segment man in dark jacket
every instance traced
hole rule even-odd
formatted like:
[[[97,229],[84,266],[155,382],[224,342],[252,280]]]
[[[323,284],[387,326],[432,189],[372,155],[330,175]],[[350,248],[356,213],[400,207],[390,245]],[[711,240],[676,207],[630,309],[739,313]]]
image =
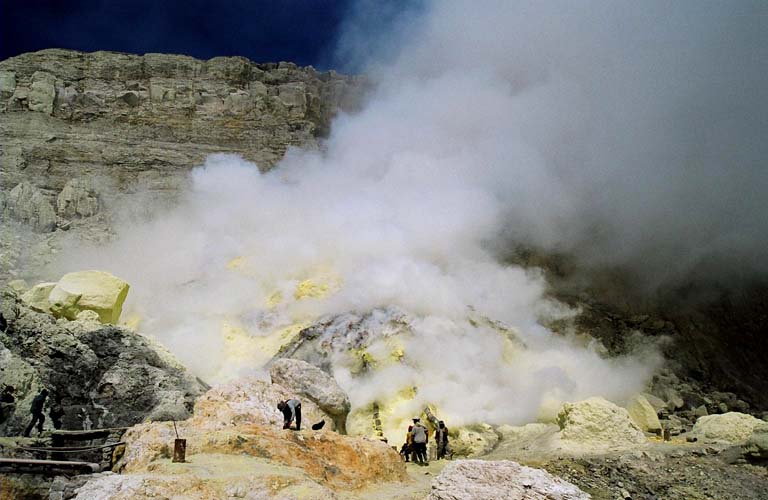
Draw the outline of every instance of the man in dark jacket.
[[[9,385],[5,387],[0,395],[0,423],[1,423],[8,419],[15,409],[15,398],[14,396],[15,388]]]
[[[435,431],[435,439],[437,447],[437,459],[441,459],[445,457],[447,451],[448,439],[448,430],[443,421],[440,419],[438,427]]]
[[[54,391],[53,398],[53,403],[49,410],[49,415],[51,419],[54,429],[58,430],[62,428],[62,420],[61,420],[65,413],[62,404],[62,398],[60,393]]]
[[[288,399],[290,400],[278,402],[277,408],[283,413],[284,421],[283,429],[289,429],[295,419],[296,425],[296,431],[300,430],[301,422],[301,403],[296,399]]]
[[[29,437],[32,430],[37,422],[38,433],[42,433],[45,419],[43,412],[43,409],[48,393],[47,389],[42,389],[40,393],[33,399],[30,409],[32,415],[32,419],[30,423],[24,431],[24,436]]]

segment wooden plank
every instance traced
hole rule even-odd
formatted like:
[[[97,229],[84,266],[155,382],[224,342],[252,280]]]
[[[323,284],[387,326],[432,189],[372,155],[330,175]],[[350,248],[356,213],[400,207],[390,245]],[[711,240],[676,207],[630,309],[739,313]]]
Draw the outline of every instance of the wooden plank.
[[[49,460],[25,459],[20,459],[0,457],[0,468],[10,468],[16,470],[21,469],[32,473],[44,470],[73,470],[85,473],[89,473],[100,472],[100,464],[85,462]]]
[[[62,438],[66,440],[84,440],[95,439],[109,436],[112,432],[119,431],[123,431],[128,429],[128,427],[120,427],[116,428],[97,429],[85,430],[55,430],[50,432],[52,437]]]
[[[118,442],[99,445],[72,447],[37,447],[17,446],[17,448],[24,451],[41,452],[83,452],[115,447],[126,444],[121,441]]]

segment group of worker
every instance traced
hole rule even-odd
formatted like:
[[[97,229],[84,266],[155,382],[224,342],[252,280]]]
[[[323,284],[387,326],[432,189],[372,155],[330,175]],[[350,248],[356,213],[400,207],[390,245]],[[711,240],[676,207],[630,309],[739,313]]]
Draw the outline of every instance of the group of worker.
[[[44,407],[49,394],[48,390],[44,388],[33,398],[30,406],[31,420],[25,429],[23,435],[25,437],[30,437],[32,431],[36,426],[39,434],[43,433],[43,427],[45,420]],[[0,423],[4,422],[14,412],[16,404],[15,389],[12,385],[4,387],[0,396]],[[55,429],[61,429],[64,412],[61,402],[61,397],[56,393],[48,411],[52,424]]]
[[[421,423],[420,418],[416,417],[408,428],[405,444],[401,448],[400,453],[407,463],[411,461],[420,465],[428,465],[427,446],[429,439],[429,429]],[[283,429],[290,429],[301,430],[301,404],[299,400],[294,398],[278,402],[277,407],[283,415]],[[436,459],[444,459],[449,452],[448,441],[448,429],[443,421],[439,420],[435,429],[434,434],[436,445]],[[322,428],[324,420],[312,426],[313,431]]]
[[[401,448],[400,453],[407,462],[412,461],[419,465],[429,465],[427,454],[427,447],[429,439],[429,429],[421,423],[421,419],[417,417],[413,419],[413,424],[409,426],[406,436],[406,441]],[[448,430],[444,423],[441,419],[435,429],[434,435],[436,446],[436,458],[441,459],[445,458],[448,452]]]

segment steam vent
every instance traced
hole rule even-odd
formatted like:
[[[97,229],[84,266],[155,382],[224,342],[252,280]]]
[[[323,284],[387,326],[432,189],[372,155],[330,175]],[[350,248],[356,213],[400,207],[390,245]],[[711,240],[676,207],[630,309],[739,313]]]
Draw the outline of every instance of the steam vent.
[[[744,0],[717,4],[605,1],[591,3],[507,1],[286,2],[95,2],[75,0],[64,9],[45,2],[4,6],[0,81],[0,500],[183,499],[215,500],[364,499],[758,500],[768,498],[768,120],[768,5]]]

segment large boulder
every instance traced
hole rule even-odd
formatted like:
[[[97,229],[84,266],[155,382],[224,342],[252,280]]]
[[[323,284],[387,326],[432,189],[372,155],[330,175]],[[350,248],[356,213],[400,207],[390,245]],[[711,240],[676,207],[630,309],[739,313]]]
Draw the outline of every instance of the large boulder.
[[[564,404],[558,415],[558,424],[561,430],[560,437],[564,444],[587,447],[630,448],[634,446],[648,443],[641,429],[632,420],[627,410],[599,397],[593,397],[580,402]]]
[[[249,481],[270,471],[286,474],[289,469],[311,479],[314,488],[337,490],[351,490],[373,485],[383,481],[402,481],[406,479],[405,466],[397,452],[381,441],[343,436],[325,428],[316,432],[303,427],[301,431],[282,429],[282,417],[275,407],[276,401],[290,393],[289,389],[264,381],[245,379],[214,388],[198,400],[193,417],[176,425],[158,422],[141,424],[130,429],[122,436],[127,446],[116,468],[129,477],[142,477],[156,481],[181,469],[170,463],[170,451],[177,433],[187,441],[186,454],[191,466],[181,470],[190,474],[189,481],[204,479],[214,487],[220,484],[222,489],[238,486],[248,491]],[[308,402],[309,411],[319,411],[312,403]],[[284,487],[291,482],[276,481]],[[317,498],[331,498],[321,495]]]
[[[3,382],[16,386],[18,404],[0,433],[14,435],[20,433],[29,415],[29,402],[43,386],[59,396],[64,410],[63,427],[72,430],[83,429],[89,423],[95,427],[115,427],[128,426],[150,419],[189,418],[195,399],[208,388],[188,372],[165,350],[148,339],[129,330],[88,320],[57,321],[49,314],[38,313],[28,308],[9,289],[2,296],[2,312],[9,325],[0,335],[0,370]],[[51,428],[50,419],[46,419],[45,428]]]
[[[122,307],[129,289],[128,283],[104,271],[89,270],[70,273],[63,276],[51,291],[48,299],[51,305],[51,310],[55,316],[75,319],[82,310],[90,310],[96,312],[103,323],[117,323],[122,311]]]
[[[318,368],[302,360],[294,359],[276,359],[270,367],[270,375],[273,383],[281,385],[312,401],[325,412],[332,417],[338,431],[346,434],[346,421],[351,407],[349,398],[332,377]]]
[[[642,431],[657,433],[661,431],[661,425],[656,411],[645,396],[641,395],[636,395],[629,400],[627,406],[627,410],[631,418],[638,426]]]
[[[245,377],[215,386],[198,399],[195,406],[196,425],[201,428],[209,428],[213,429],[252,424],[268,426],[281,426],[284,417],[277,407],[277,402],[297,396],[294,392],[281,385],[251,377]],[[303,400],[302,405],[302,426],[306,428],[321,420],[330,420],[330,416],[310,400]],[[333,429],[333,421],[326,423],[329,429]]]
[[[763,422],[756,425],[751,435],[748,437],[744,446],[744,453],[748,458],[758,460],[768,460],[768,422]]]
[[[462,460],[449,463],[432,483],[432,489],[427,500],[473,500],[477,499],[510,500],[586,500],[592,498],[574,485],[554,476],[543,470],[527,467],[511,461]]]
[[[97,195],[88,181],[80,179],[74,179],[67,182],[67,183],[57,197],[57,211],[60,216],[69,218],[80,217],[89,217],[96,214],[99,209],[99,201]]]
[[[451,449],[455,456],[462,457],[478,457],[487,454],[495,448],[499,441],[499,436],[495,430],[489,424],[476,424],[473,425],[449,429],[449,439]]]
[[[701,441],[737,444],[742,443],[750,437],[757,426],[764,423],[763,421],[747,414],[735,412],[729,412],[724,414],[704,416],[698,419],[691,431],[691,435]]]

